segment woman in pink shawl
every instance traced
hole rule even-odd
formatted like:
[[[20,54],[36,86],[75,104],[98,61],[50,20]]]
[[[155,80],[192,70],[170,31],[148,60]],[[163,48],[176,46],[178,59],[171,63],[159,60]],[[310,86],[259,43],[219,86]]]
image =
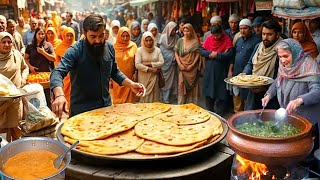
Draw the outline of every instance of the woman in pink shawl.
[[[289,38],[281,41],[277,46],[277,50],[279,58],[280,63],[278,72],[278,76],[276,80],[269,88],[265,96],[262,100],[262,105],[267,105],[267,104],[271,98],[276,97],[278,98],[279,103],[282,108],[286,108],[288,112],[300,115],[306,118],[314,124],[319,122],[320,112],[320,72],[318,64],[313,59],[309,53],[305,53],[302,47],[299,42],[293,39]]]
[[[311,54],[305,52],[301,44],[296,40],[290,38],[280,41],[277,45],[276,50],[279,57],[279,65],[278,76],[276,80],[269,88],[262,101],[262,106],[266,106],[272,97],[277,97],[279,103],[282,108],[286,108],[289,114],[297,114],[309,120],[313,124],[312,133],[314,141],[314,147],[311,153],[312,156],[315,150],[319,148],[319,134],[320,100],[320,73],[319,66],[316,61],[312,58]],[[308,157],[311,162],[310,164],[317,164],[319,160]]]
[[[226,87],[224,80],[227,76],[228,68],[233,56],[232,40],[228,35],[223,32],[221,25],[216,24],[211,27],[211,35],[207,37],[206,41],[205,41],[201,50],[201,54],[205,59],[205,65],[203,85],[203,94],[206,100],[206,108],[210,111],[215,112],[221,115],[225,114],[227,94]]]

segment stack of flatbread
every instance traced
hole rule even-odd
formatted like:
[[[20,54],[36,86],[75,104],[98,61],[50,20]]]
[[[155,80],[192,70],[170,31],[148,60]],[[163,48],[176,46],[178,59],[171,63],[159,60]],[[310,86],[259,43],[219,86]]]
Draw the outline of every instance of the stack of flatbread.
[[[268,83],[268,79],[262,76],[253,75],[249,75],[241,74],[231,78],[230,81],[232,83],[240,85],[261,85],[266,84]]]
[[[120,155],[129,154],[133,152],[148,155],[174,154],[184,152],[215,141],[221,135],[223,131],[221,123],[219,119],[201,108],[193,104],[177,105],[171,105],[159,103],[143,103],[139,104],[121,104],[90,111],[77,115],[65,121],[61,129],[65,141],[71,144],[78,140],[81,141],[77,147],[80,150],[91,153],[102,155]]]
[[[13,83],[8,78],[1,74],[0,75],[0,96],[14,96],[19,94],[20,93],[19,91]]]

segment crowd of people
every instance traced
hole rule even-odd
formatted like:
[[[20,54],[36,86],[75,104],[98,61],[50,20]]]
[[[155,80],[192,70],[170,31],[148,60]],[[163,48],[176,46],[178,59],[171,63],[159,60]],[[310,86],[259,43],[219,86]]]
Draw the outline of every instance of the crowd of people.
[[[264,106],[271,109],[282,107],[286,108],[291,113],[296,113],[305,117],[315,124],[319,121],[320,114],[320,75],[318,57],[320,46],[320,32],[318,19],[295,23],[289,35],[282,34],[281,26],[276,21],[259,16],[253,19],[241,18],[236,14],[231,14],[228,20],[229,28],[224,28],[224,23],[221,17],[213,16],[210,20],[210,27],[201,27],[203,31],[199,34],[193,23],[186,18],[182,17],[177,22],[168,20],[166,23],[160,22],[149,13],[146,19],[130,15],[125,18],[121,14],[112,21],[107,17],[94,14],[85,14],[73,16],[70,12],[65,13],[63,20],[56,12],[52,12],[51,18],[31,18],[28,25],[21,16],[16,21],[0,15],[0,73],[12,80],[17,87],[21,87],[25,84],[28,73],[43,72],[52,72],[51,79],[51,89],[45,89],[47,103],[60,118],[62,111],[69,112],[71,116],[93,109],[118,103],[159,102],[177,104],[193,103],[199,105],[199,97],[204,96],[207,110],[224,115],[230,106],[228,102],[233,102],[233,112],[239,112],[245,110],[260,109]],[[276,80],[271,86],[251,89],[244,89],[225,85],[224,78],[236,76],[242,73],[266,76]],[[0,111],[0,132],[6,132],[12,134],[17,131],[17,124],[11,122],[12,118],[18,121],[23,117],[9,112],[16,111],[21,111],[21,99],[13,102],[1,102]],[[146,91],[142,97],[141,91]]]

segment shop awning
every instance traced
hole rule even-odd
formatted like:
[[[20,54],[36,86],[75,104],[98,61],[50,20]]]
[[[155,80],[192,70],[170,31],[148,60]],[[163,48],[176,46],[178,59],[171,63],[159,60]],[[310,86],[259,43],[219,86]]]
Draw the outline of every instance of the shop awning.
[[[130,6],[141,6],[155,2],[160,1],[158,0],[131,0],[130,2]]]

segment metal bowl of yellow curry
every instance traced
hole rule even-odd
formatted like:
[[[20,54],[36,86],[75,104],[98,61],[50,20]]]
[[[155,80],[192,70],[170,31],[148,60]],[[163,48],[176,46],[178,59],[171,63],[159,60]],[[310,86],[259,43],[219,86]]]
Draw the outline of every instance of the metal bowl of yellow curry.
[[[69,152],[63,161],[63,162],[59,169],[54,167],[54,159],[63,154],[68,148],[67,146],[56,140],[50,138],[42,137],[26,137],[12,142],[0,149],[0,179],[9,180],[13,179],[26,180],[45,179],[56,180],[60,180],[64,179],[65,175],[65,170],[67,166],[71,160],[71,153]]]

